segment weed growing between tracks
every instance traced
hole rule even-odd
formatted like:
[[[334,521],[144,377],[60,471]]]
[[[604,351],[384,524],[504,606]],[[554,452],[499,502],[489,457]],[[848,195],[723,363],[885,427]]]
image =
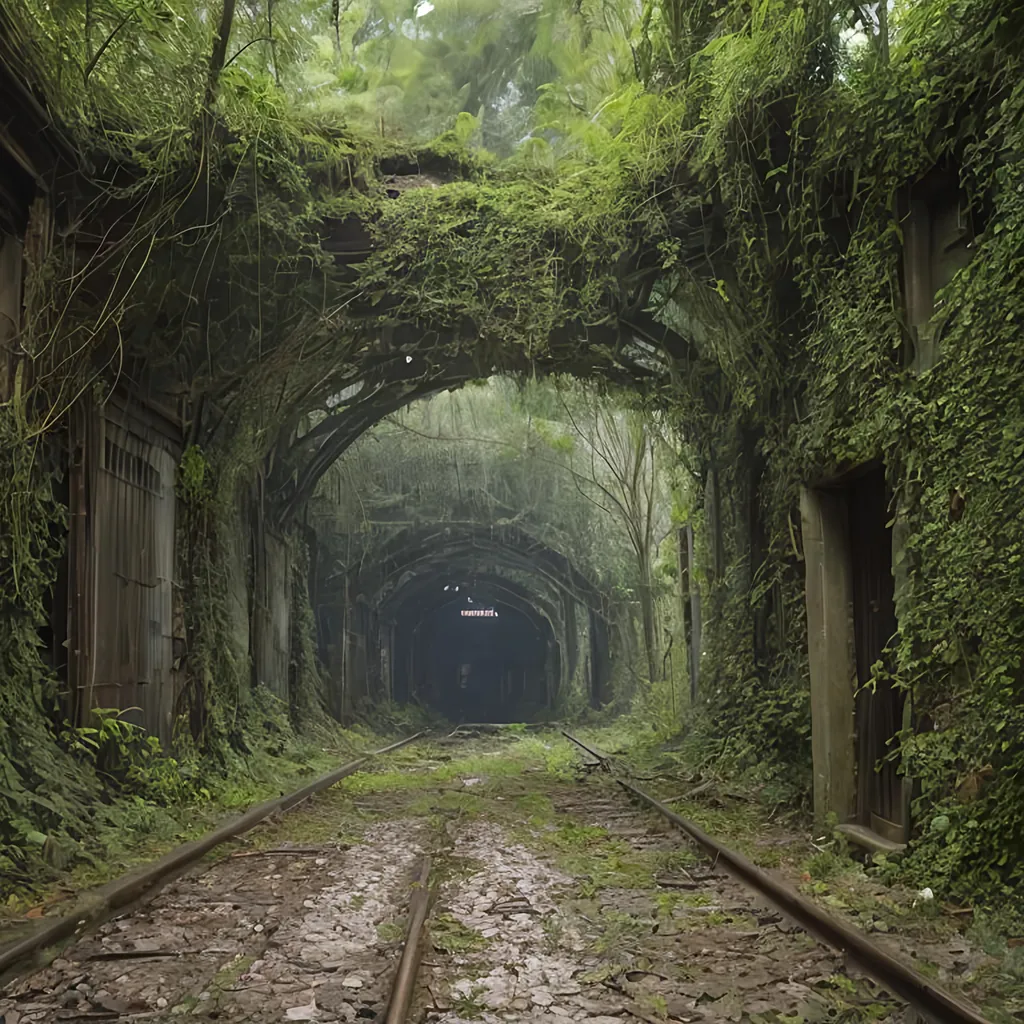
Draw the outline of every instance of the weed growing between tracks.
[[[443,913],[432,917],[430,924],[430,939],[435,950],[445,953],[464,954],[479,952],[487,948],[489,941],[479,930],[467,927],[450,914]]]
[[[607,778],[580,779],[575,751],[555,734],[420,745],[394,756],[376,770],[350,777],[305,813],[310,820],[298,829],[284,824],[292,840],[355,838],[368,826],[397,818],[422,820],[435,840],[435,882],[442,891],[430,928],[442,989],[430,989],[430,1002],[466,1021],[508,1004],[520,1012],[531,1008],[528,988],[540,986],[540,999],[572,1001],[583,987],[591,1012],[598,1016],[619,1013],[624,1000],[641,1019],[659,1020],[700,998],[721,999],[728,993],[703,970],[686,966],[700,948],[758,932],[759,922],[747,904],[733,896],[664,888],[696,869],[700,859],[672,834],[648,836],[649,829]],[[831,960],[800,934],[784,937],[785,954],[822,967],[822,990],[814,998],[838,1013],[855,1006],[862,1020],[884,1019],[890,1006],[860,989],[851,1002]],[[502,891],[524,872],[547,883],[526,881],[526,904],[501,914]],[[536,950],[544,964],[520,964],[526,989],[497,961],[527,947]],[[561,995],[538,978],[564,970]],[[381,938],[398,935],[399,921],[382,922]],[[556,902],[537,919],[529,900]],[[759,985],[775,976],[769,972],[752,980]],[[519,928],[520,946],[505,934]],[[615,823],[615,817],[631,822],[624,832]],[[574,970],[580,979],[564,987]],[[491,913],[498,926],[484,927]],[[281,842],[276,832],[267,842]]]
[[[754,931],[757,922],[738,908],[716,907],[705,893],[660,889],[659,878],[684,875],[702,861],[680,837],[669,849],[640,849],[601,823],[579,818],[580,809],[566,806],[580,792],[572,749],[554,734],[502,741],[490,750],[457,748],[453,757],[438,750],[436,767],[415,779],[381,776],[351,781],[380,793],[408,790],[413,812],[433,814],[448,821],[489,820],[502,824],[511,839],[526,844],[575,880],[563,903],[565,912],[592,934],[591,951],[614,961],[636,951],[636,936],[696,933],[717,928]],[[926,973],[984,1005],[994,1021],[1011,1022],[1019,1008],[1022,972],[1016,960],[1020,952],[1006,949],[1005,938],[974,929],[962,936],[966,917],[947,913],[940,901],[921,900],[911,891],[886,885],[885,861],[864,868],[841,842],[826,837],[822,850],[804,814],[776,806],[779,793],[754,777],[731,781],[716,776],[713,766],[690,762],[681,754],[668,758],[650,741],[628,747],[644,734],[620,728],[592,731],[587,737],[600,749],[611,753],[660,797],[685,816],[767,869],[777,872],[831,911],[856,923],[892,949],[911,955]],[[622,793],[597,772],[585,786],[626,807]],[[846,977],[839,975],[821,984],[838,1006],[846,998]],[[602,898],[617,891],[634,894],[621,908],[602,906]],[[566,922],[554,917],[545,926],[545,944],[553,943]],[[860,1007],[861,1020],[884,1014],[882,1003],[874,1011]]]

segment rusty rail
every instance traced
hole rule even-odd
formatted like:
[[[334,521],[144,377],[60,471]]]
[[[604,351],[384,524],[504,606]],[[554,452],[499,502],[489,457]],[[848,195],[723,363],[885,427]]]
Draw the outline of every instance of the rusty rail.
[[[384,1024],[405,1024],[413,998],[417,973],[421,957],[421,939],[431,900],[429,881],[431,858],[425,857],[410,901],[408,925],[402,955],[395,978]]]
[[[844,953],[867,974],[936,1024],[990,1024],[977,1008],[942,989],[920,973],[880,949],[861,932],[828,914],[792,889],[769,875],[742,855],[733,851],[675,812],[630,782],[616,777],[616,782],[628,793],[660,814],[683,832],[719,865],[770,902],[781,912],[825,944]],[[606,765],[609,758],[563,730],[563,736]]]
[[[519,726],[523,727],[528,732],[536,732],[557,727],[561,723],[555,722],[515,723],[494,723],[479,722],[475,723],[463,723],[456,725],[449,737],[454,736],[463,731],[474,731],[484,733],[499,734]]]
[[[323,775],[289,794],[263,802],[238,817],[226,822],[199,839],[179,846],[161,858],[100,888],[90,895],[72,912],[53,920],[24,938],[0,947],[0,984],[13,968],[30,966],[26,961],[48,948],[69,939],[106,919],[113,913],[155,892],[156,888],[224,842],[250,830],[272,814],[289,810],[308,797],[326,789],[359,770],[371,759],[404,747],[426,734],[422,732],[378,749]]]

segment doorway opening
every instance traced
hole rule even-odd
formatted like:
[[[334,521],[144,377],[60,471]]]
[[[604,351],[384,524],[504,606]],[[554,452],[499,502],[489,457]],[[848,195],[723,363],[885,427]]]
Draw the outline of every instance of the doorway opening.
[[[898,773],[895,738],[904,724],[905,694],[889,682],[889,653],[897,633],[893,563],[893,532],[889,510],[893,503],[882,465],[874,462],[818,486],[805,488],[801,495],[801,520],[805,564],[815,817],[822,825],[834,813],[842,830],[861,846],[893,854],[906,845],[909,829],[908,781]]]
[[[898,774],[893,741],[903,724],[905,693],[891,684],[887,652],[896,635],[895,585],[892,569],[892,527],[890,521],[891,493],[886,483],[884,467],[879,465],[866,470],[845,486],[852,588],[853,630],[857,686],[854,711],[856,744],[856,822],[892,842],[905,842],[908,824],[902,777]],[[872,669],[880,662],[883,670],[878,679]]]
[[[559,673],[557,646],[547,621],[538,615],[528,616],[522,609],[498,602],[483,604],[479,600],[457,596],[435,605],[413,604],[398,618],[394,641],[396,674],[395,695],[398,700],[418,699],[454,722],[532,722],[550,710]]]

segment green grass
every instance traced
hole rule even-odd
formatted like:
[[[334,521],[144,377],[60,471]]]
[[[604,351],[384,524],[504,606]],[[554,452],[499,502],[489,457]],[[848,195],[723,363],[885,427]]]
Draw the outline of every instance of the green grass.
[[[516,812],[532,826],[537,827],[548,824],[553,821],[555,814],[554,805],[549,795],[539,792],[529,792],[516,795],[513,799]]]
[[[246,757],[232,756],[226,774],[204,778],[203,799],[179,805],[161,806],[137,796],[122,797],[97,809],[98,826],[89,843],[78,851],[81,860],[64,870],[54,869],[49,876],[9,893],[0,908],[0,939],[3,935],[3,921],[21,917],[32,907],[40,904],[59,912],[64,901],[113,880],[130,870],[153,861],[179,845],[203,836],[232,814],[289,791],[353,758],[355,743],[362,749],[373,749],[381,740],[338,729],[323,737],[326,748],[295,738],[275,754],[263,748]],[[288,841],[316,842],[338,837],[332,830],[326,816],[314,822],[321,813],[320,802],[331,798],[333,790],[285,817],[291,827],[286,833]],[[260,845],[273,845],[286,830],[269,825],[256,830],[249,838]],[[227,844],[210,856],[213,860],[235,847]],[[317,808],[310,819],[309,808]]]
[[[568,742],[558,735],[546,734],[518,736],[505,741],[504,749],[487,752],[471,749],[455,757],[445,749],[427,744],[415,744],[415,755],[407,752],[408,748],[389,756],[367,771],[357,773],[341,783],[345,790],[354,795],[429,788],[444,785],[472,777],[493,780],[518,777],[527,769],[542,769],[554,778],[568,777],[573,769],[575,758]],[[426,762],[433,762],[434,768],[423,770]]]
[[[707,906],[712,903],[712,898],[707,893],[695,892],[666,891],[657,893],[656,901],[659,913],[670,916],[677,907],[698,907]]]
[[[435,949],[446,953],[459,955],[482,951],[489,945],[489,940],[478,931],[464,925],[450,914],[441,914],[431,918],[430,933],[431,941]]]
[[[578,878],[577,893],[585,898],[591,898],[602,890],[610,888],[656,889],[658,876],[677,873],[679,869],[694,862],[694,855],[684,847],[677,850],[636,849],[626,841],[603,828],[563,820],[560,824],[535,831],[528,837],[532,845],[548,852],[558,867],[567,873]]]
[[[463,1019],[480,1019],[487,1010],[486,1006],[479,999],[486,989],[482,986],[474,986],[471,995],[455,995],[452,1001],[452,1011],[459,1017]]]
[[[627,957],[636,952],[635,947],[636,942],[640,937],[652,934],[655,923],[654,919],[630,914],[612,909],[604,908],[596,919],[588,922],[596,928],[596,934],[591,941],[590,947],[594,953],[606,957]]]
[[[376,930],[381,941],[387,944],[394,944],[402,941],[405,935],[405,927],[400,923],[392,921],[378,923]]]
[[[455,818],[487,816],[491,808],[488,800],[476,792],[457,789],[441,791],[419,796],[408,805],[407,812],[416,815],[428,816],[433,815],[448,819]]]
[[[235,986],[240,978],[250,967],[255,961],[256,957],[239,955],[232,961],[220,969],[215,976],[210,986],[211,990],[217,989],[222,992]]]

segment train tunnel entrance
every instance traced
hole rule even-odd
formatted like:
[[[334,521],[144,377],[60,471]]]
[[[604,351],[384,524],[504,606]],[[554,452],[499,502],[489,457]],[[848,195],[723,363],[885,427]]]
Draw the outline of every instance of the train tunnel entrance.
[[[544,617],[499,601],[476,600],[451,588],[439,604],[407,608],[396,624],[395,696],[416,699],[456,722],[508,722],[537,720],[551,704],[559,675],[559,651],[550,625]]]

